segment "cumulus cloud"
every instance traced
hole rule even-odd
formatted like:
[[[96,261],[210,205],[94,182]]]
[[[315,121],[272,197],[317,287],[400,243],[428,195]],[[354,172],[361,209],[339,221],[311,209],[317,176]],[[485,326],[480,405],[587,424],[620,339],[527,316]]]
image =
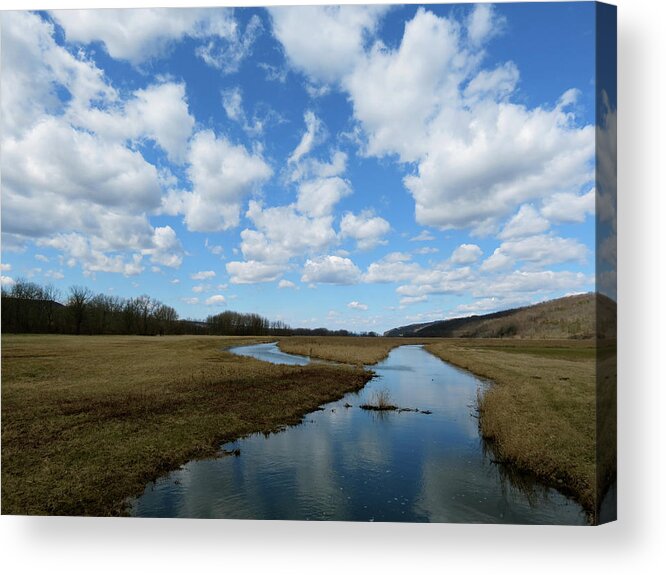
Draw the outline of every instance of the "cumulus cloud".
[[[567,90],[554,106],[529,108],[512,100],[519,77],[518,68],[511,62],[500,63],[491,69],[483,69],[484,46],[504,25],[491,5],[476,6],[463,21],[436,15],[420,7],[411,21],[407,22],[400,44],[392,49],[379,42],[363,43],[360,39],[372,26],[349,26],[344,36],[354,38],[341,66],[326,64],[327,58],[318,52],[321,48],[337,53],[322,41],[318,26],[308,35],[306,22],[296,23],[296,12],[288,10],[273,18],[275,35],[282,43],[292,65],[314,77],[337,82],[348,94],[365,140],[363,150],[369,156],[392,156],[408,166],[417,166],[403,180],[414,199],[417,223],[440,228],[470,228],[483,235],[494,229],[498,221],[522,204],[560,193],[574,194],[594,179],[594,126],[579,125],[573,111],[577,95],[575,90]],[[339,22],[338,12],[325,10],[312,13],[326,21]],[[387,99],[386,94],[400,95]]]
[[[352,301],[347,304],[347,307],[354,310],[363,311],[367,311],[369,305],[361,303],[357,301]]]
[[[279,281],[278,286],[279,289],[286,289],[290,288],[293,289],[297,287],[295,283],[289,280],[283,279]]]
[[[367,39],[374,34],[379,20],[389,7],[380,6],[300,6],[296,7],[274,7],[269,9],[271,15],[274,34],[284,47],[286,55],[292,67],[304,73],[317,84],[335,82],[348,71],[362,53]]]
[[[363,281],[367,283],[390,283],[404,281],[408,281],[422,271],[421,265],[411,262],[409,254],[403,254],[399,252],[395,252],[386,255],[381,260],[371,263],[363,277]]]
[[[246,216],[255,224],[256,230],[246,229],[241,232],[241,250],[246,260],[252,260],[272,262],[284,262],[300,254],[322,250],[336,240],[336,235],[332,225],[333,219],[331,215],[314,219],[297,213],[293,206],[280,206],[269,208],[265,208],[258,202],[251,200]]]
[[[146,88],[135,91],[130,99],[108,109],[90,107],[83,110],[72,110],[68,117],[74,125],[93,131],[99,136],[121,142],[128,141],[132,142],[147,139],[153,140],[166,152],[170,160],[182,164],[186,158],[188,142],[195,123],[194,118],[189,112],[185,91],[185,85],[181,83],[166,82],[151,85]]]
[[[496,14],[494,6],[490,4],[476,4],[467,19],[466,25],[468,40],[474,45],[480,45],[502,32],[506,24],[504,18],[500,17]]]
[[[198,281],[209,279],[210,279],[216,276],[216,275],[215,271],[211,270],[207,270],[205,271],[200,271],[190,275],[191,279]]]
[[[425,241],[431,241],[435,240],[435,236],[430,232],[427,230],[422,230],[419,234],[411,238],[410,237],[410,241],[420,242]]]
[[[299,211],[309,216],[316,217],[326,216],[332,213],[333,209],[343,197],[349,196],[352,192],[350,184],[338,176],[332,177],[321,178],[305,181],[299,187],[298,192],[297,207]]]
[[[533,267],[541,267],[566,262],[572,262],[584,263],[588,255],[588,250],[583,244],[572,238],[563,238],[553,235],[537,235],[504,241],[491,257],[495,257],[497,253],[507,257],[509,261],[514,262],[520,261],[529,263]],[[487,265],[485,269],[489,269]]]
[[[125,100],[108,84],[103,72],[81,51],[75,56],[55,43],[53,25],[35,14],[16,12],[3,15],[3,78],[2,89],[3,123],[2,146],[3,199],[2,224],[4,237],[31,239],[64,252],[69,266],[80,264],[86,274],[104,271],[135,275],[143,269],[142,260],[146,256],[156,265],[179,267],[184,252],[173,229],[168,226],[152,228],[147,216],[160,206],[163,175],[136,150],[129,145],[150,138],[174,161],[181,161],[194,121],[189,114],[183,85],[166,82],[155,84],[134,92]],[[70,95],[67,100],[60,100],[61,91]]]
[[[275,281],[285,270],[284,265],[256,261],[251,260],[242,262],[238,261],[230,262],[226,264],[226,269],[232,284],[249,284]]]
[[[210,129],[196,133],[191,141],[188,156],[188,175],[192,183],[192,191],[175,191],[163,201],[163,210],[170,215],[183,214],[186,225],[190,231],[210,232],[227,230],[239,224],[242,202],[245,197],[260,187],[272,174],[272,170],[260,155],[251,153],[242,145],[234,145],[223,136],[217,137]]]
[[[497,236],[501,239],[507,239],[532,235],[539,234],[547,230],[550,225],[548,221],[539,214],[533,206],[526,204],[521,206],[518,212],[507,222],[502,230]]]
[[[177,42],[187,37],[200,41],[195,53],[207,64],[227,73],[236,72],[240,64],[251,52],[252,46],[262,28],[260,18],[255,15],[249,22],[244,31],[240,29],[231,9],[148,9],[55,10],[50,13],[63,28],[68,41],[85,44],[98,41],[102,43],[108,54],[115,59],[126,60],[135,65],[140,65],[147,61],[165,56]]]
[[[346,285],[358,283],[361,278],[361,272],[357,266],[349,259],[338,256],[329,255],[313,259],[308,259],[305,263],[301,280],[306,283],[323,283],[341,285]]]
[[[384,219],[374,215],[369,211],[364,211],[357,215],[350,213],[346,213],[343,217],[340,224],[340,234],[342,238],[350,238],[355,240],[358,248],[362,250],[368,250],[380,245],[388,243],[383,237],[390,231],[390,224]]]
[[[153,234],[153,246],[143,250],[144,254],[148,255],[153,263],[172,268],[178,268],[182,263],[184,252],[182,245],[175,232],[170,226],[156,227]]]
[[[557,222],[571,222],[580,223],[584,221],[587,215],[593,215],[595,211],[595,188],[584,194],[568,193],[558,193],[544,199],[541,214],[550,221]]]
[[[451,262],[455,264],[468,264],[476,262],[483,254],[482,250],[478,245],[472,244],[462,244],[453,251],[451,258]]]
[[[205,300],[205,304],[209,306],[213,306],[226,305],[226,300],[225,296],[220,294],[216,294],[211,296]]]

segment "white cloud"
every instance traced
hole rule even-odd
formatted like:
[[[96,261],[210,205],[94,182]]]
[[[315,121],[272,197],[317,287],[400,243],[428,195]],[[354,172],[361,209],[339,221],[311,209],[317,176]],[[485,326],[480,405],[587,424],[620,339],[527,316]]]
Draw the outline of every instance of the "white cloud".
[[[328,215],[332,213],[333,209],[343,197],[349,196],[352,192],[351,187],[348,182],[339,177],[330,177],[326,178],[320,178],[306,181],[300,184],[298,191],[297,207],[300,212],[312,217],[320,217]]]
[[[422,230],[418,235],[411,238],[410,237],[410,241],[420,242],[423,241],[431,241],[435,240],[435,236],[432,233],[427,230]]]
[[[380,6],[299,6],[297,7],[274,7],[269,9],[273,25],[273,33],[282,44],[292,67],[305,73],[316,83],[333,83],[346,73],[362,53],[366,39],[374,33],[379,20],[388,7]]]
[[[481,268],[482,271],[493,272],[509,267],[513,263],[511,259],[506,254],[502,252],[500,248],[496,248],[491,256],[490,256],[482,263]]]
[[[409,262],[410,256],[399,252],[393,252],[384,257],[379,261],[371,263],[363,277],[363,281],[367,283],[388,283],[404,281],[408,281],[416,276],[423,269],[418,264]]]
[[[244,34],[240,31],[231,9],[150,9],[55,10],[50,13],[63,27],[68,41],[82,43],[101,42],[111,57],[128,61],[137,66],[152,59],[163,57],[175,43],[187,37],[205,41],[196,48],[197,55],[210,65],[229,73],[237,70],[240,63],[250,52],[253,43],[261,28],[261,22],[256,16],[249,23]]]
[[[357,283],[361,280],[361,273],[359,269],[350,259],[332,255],[319,257],[315,259],[308,259],[305,263],[301,280],[306,283],[324,283],[342,285],[347,285]]]
[[[67,265],[72,267],[78,263],[82,268],[85,275],[91,275],[98,272],[119,273],[129,277],[140,274],[143,270],[141,253],[135,253],[128,256],[122,253],[115,253],[97,248],[99,241],[95,238],[89,238],[79,233],[71,233],[67,234],[57,234],[51,237],[37,240],[37,245],[58,249],[68,256]]]
[[[153,236],[153,247],[143,250],[143,253],[149,255],[152,262],[164,266],[174,268],[180,267],[183,259],[184,253],[182,245],[175,232],[170,226],[156,227]]]
[[[235,261],[226,264],[226,269],[230,277],[231,284],[248,284],[275,281],[285,270],[285,266],[281,264],[277,264],[261,262],[252,260],[243,262]]]
[[[279,289],[285,289],[290,288],[292,289],[297,288],[296,284],[289,280],[283,279],[279,281],[278,286]]]
[[[20,139],[7,138],[3,143],[2,171],[3,175],[3,191],[8,191],[10,196],[20,196],[22,200],[29,203],[34,197],[34,191],[38,190],[41,196],[40,201],[49,194],[68,202],[86,201],[107,207],[149,209],[159,205],[160,193],[156,168],[145,161],[141,155],[120,145],[101,141],[93,135],[73,129],[59,118],[49,118],[38,124]]]
[[[182,298],[182,302],[183,301],[188,304],[192,305],[196,305],[199,304],[199,298],[197,297],[191,297],[187,298]]]
[[[0,284],[4,287],[10,287],[14,285],[16,283],[14,279],[8,276],[2,275],[0,275]]]
[[[205,304],[209,306],[213,306],[226,305],[226,297],[220,294],[216,294],[216,295],[211,296],[205,300]]]
[[[343,217],[340,224],[340,234],[342,238],[351,238],[355,240],[359,249],[363,250],[367,250],[388,242],[382,238],[390,231],[390,224],[383,218],[374,215],[369,211],[364,211],[357,215],[350,213],[346,213]]]
[[[528,204],[524,204],[520,208],[518,212],[511,218],[498,235],[499,239],[507,239],[538,234],[547,230],[550,224],[545,218],[541,217],[534,207]]]
[[[163,202],[164,211],[172,215],[182,213],[189,230],[206,232],[227,230],[238,225],[242,200],[252,192],[258,189],[272,174],[272,170],[260,155],[249,153],[246,148],[240,145],[234,145],[223,136],[218,137],[209,129],[196,134],[192,139],[190,145],[188,174],[193,186],[191,192],[176,192],[166,198]]]
[[[439,252],[439,249],[434,247],[424,247],[413,250],[413,253],[419,255],[427,255],[437,253]]]
[[[368,305],[366,304],[361,303],[357,301],[352,301],[347,304],[348,309],[349,308],[355,310],[361,311],[365,311],[368,309]]]
[[[508,294],[514,296],[519,293],[531,293],[532,295],[575,290],[580,291],[586,286],[593,283],[593,279],[580,272],[562,271],[530,271],[516,270],[502,277],[494,279],[488,285],[479,285],[476,290],[476,295],[480,297],[495,294]]]
[[[48,113],[59,114],[63,109],[57,93],[58,88],[64,88],[71,96],[69,108],[84,109],[93,101],[109,102],[117,98],[115,90],[106,84],[103,71],[98,68],[82,54],[77,58],[55,43],[53,37],[54,27],[34,13],[16,11],[3,11],[2,16],[2,80],[1,87],[2,137],[19,137],[31,128]]]
[[[422,295],[420,296],[405,296],[400,298],[399,302],[401,306],[412,305],[412,304],[424,302],[428,300],[428,295]]]
[[[506,24],[504,18],[496,14],[494,6],[490,4],[476,4],[469,15],[466,23],[467,35],[471,43],[475,45],[479,45],[487,41],[501,32]]]
[[[508,240],[502,243],[498,249],[500,253],[506,256],[513,262],[518,261],[528,262],[533,266],[539,267],[572,261],[584,263],[588,254],[588,250],[583,244],[572,238],[563,238],[552,235],[536,235],[530,237]]]
[[[127,140],[132,142],[147,139],[153,140],[167,153],[170,160],[182,164],[186,159],[188,141],[192,133],[195,121],[189,112],[184,83],[165,82],[160,84],[154,84],[134,92],[132,98],[106,110],[94,107],[71,111],[68,117],[74,125],[93,131],[100,137],[121,143]]]
[[[250,19],[243,33],[240,32],[237,22],[233,21],[233,25],[231,33],[217,34],[209,38],[206,43],[198,46],[195,52],[206,64],[226,74],[234,73],[238,71],[242,63],[252,52],[253,45],[262,31],[263,27],[259,16],[255,14]]]
[[[448,269],[444,267],[438,267],[431,269],[423,269],[412,277],[410,284],[399,286],[395,291],[402,296],[414,297],[433,294],[456,294],[466,292],[472,288],[477,279],[472,271],[469,267],[465,267],[453,269]]]
[[[312,150],[314,146],[321,142],[325,136],[325,129],[320,119],[315,115],[313,111],[309,110],[304,113],[304,118],[306,126],[306,130],[297,146],[289,157],[288,164],[297,163]]]
[[[191,279],[198,281],[209,279],[210,279],[216,276],[216,275],[215,271],[211,270],[207,270],[205,271],[200,271],[190,275]]]
[[[544,199],[541,214],[550,220],[556,222],[571,222],[582,223],[587,215],[594,215],[595,211],[595,188],[584,194],[568,193],[559,193]]]
[[[333,220],[332,216],[313,218],[298,214],[292,205],[264,208],[259,202],[251,201],[246,215],[256,226],[256,230],[246,229],[241,232],[241,251],[247,260],[274,262],[282,262],[304,253],[315,252],[319,251],[336,241],[336,235],[332,225]]]
[[[328,23],[340,24],[338,11],[322,9],[314,10],[312,23],[295,10],[273,12],[274,28],[293,66],[322,81],[336,81],[347,92],[365,138],[364,153],[373,156],[391,156],[406,164],[416,163],[416,167],[403,181],[415,200],[416,222],[442,229],[471,227],[480,235],[493,230],[497,222],[521,204],[558,193],[575,193],[594,179],[594,126],[579,126],[572,110],[576,95],[574,89],[565,92],[555,106],[531,108],[511,101],[519,73],[514,63],[500,63],[490,70],[481,69],[484,53],[483,44],[502,28],[491,6],[476,7],[467,22],[437,16],[422,7],[406,25],[400,45],[394,49],[377,42],[367,49],[360,38],[375,26],[348,26],[341,38],[352,38],[345,58],[327,44],[325,30]],[[332,53],[337,59],[333,65],[328,59]]]
[[[9,271],[12,269],[11,264],[5,263],[1,263],[0,266],[0,270],[4,272]]]
[[[464,97],[471,105],[485,97],[489,97],[497,99],[501,99],[509,95],[514,91],[519,79],[519,70],[513,62],[507,62],[492,70],[481,70],[467,85],[464,90]]]
[[[482,250],[478,245],[472,244],[463,244],[454,250],[451,257],[451,262],[455,264],[468,264],[476,262],[483,254]]]
[[[210,243],[208,239],[206,237],[205,244],[205,248],[210,252],[215,255],[219,255],[223,254],[224,250],[223,246]]]

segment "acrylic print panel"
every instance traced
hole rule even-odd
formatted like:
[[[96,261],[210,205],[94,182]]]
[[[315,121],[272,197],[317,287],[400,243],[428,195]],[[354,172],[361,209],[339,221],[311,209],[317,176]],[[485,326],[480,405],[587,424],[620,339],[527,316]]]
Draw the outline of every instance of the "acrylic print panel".
[[[2,509],[5,514],[590,525],[615,519],[616,241],[616,8],[591,2],[492,4],[25,11],[2,12]]]

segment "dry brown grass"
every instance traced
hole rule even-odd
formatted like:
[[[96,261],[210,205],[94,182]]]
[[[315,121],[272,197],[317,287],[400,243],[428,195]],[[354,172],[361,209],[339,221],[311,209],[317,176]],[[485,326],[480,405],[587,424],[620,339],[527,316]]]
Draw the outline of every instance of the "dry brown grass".
[[[223,352],[221,348],[258,341],[262,338],[238,338],[179,336],[156,338],[125,336],[78,337],[74,336],[2,336],[2,510],[3,514],[114,515],[125,513],[125,498],[141,492],[147,482],[193,458],[215,455],[220,443],[254,432],[268,432],[299,421],[303,414],[364,385],[371,375],[359,369],[325,365],[297,366],[277,366]]]
[[[596,509],[595,410],[595,392],[596,354],[594,341],[554,341],[548,342],[492,340],[444,340],[427,346],[428,350],[445,360],[495,382],[480,399],[480,425],[483,436],[491,440],[498,458],[516,467],[533,473],[546,482],[576,497],[591,514]]]
[[[355,365],[371,365],[383,360],[394,347],[413,342],[405,338],[361,337],[320,337],[294,336],[280,338],[279,347],[284,352],[308,356],[321,359]]]

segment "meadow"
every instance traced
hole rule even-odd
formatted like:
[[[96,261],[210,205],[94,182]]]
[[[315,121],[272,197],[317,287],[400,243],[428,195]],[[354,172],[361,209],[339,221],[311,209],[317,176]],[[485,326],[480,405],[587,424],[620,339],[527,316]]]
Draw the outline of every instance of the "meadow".
[[[611,478],[615,459],[600,457],[597,468],[595,384],[596,347],[595,340],[431,339],[367,337],[281,337],[278,344],[283,351],[334,361],[341,365],[278,366],[224,352],[224,348],[272,340],[265,337],[171,336],[165,337],[107,336],[2,335],[2,511],[6,514],[119,515],[126,513],[126,499],[142,491],[146,484],[191,459],[216,455],[221,443],[255,432],[269,433],[299,422],[304,414],[365,385],[373,373],[361,367],[379,362],[396,346],[421,342],[433,355],[494,382],[478,400],[479,429],[492,447],[494,459],[520,471],[528,472],[576,498],[590,513],[595,510],[597,477]],[[614,408],[614,399],[601,404],[610,413]],[[614,441],[615,427],[602,432]]]
[[[315,365],[303,367],[273,365],[221,351],[227,347],[266,340],[262,338],[175,336],[171,337],[15,335],[2,335],[2,513],[38,515],[125,515],[127,498],[140,493],[148,482],[192,459],[216,455],[221,443],[255,432],[269,433],[299,422],[304,414],[351,391],[361,388],[372,374],[354,367]]]

